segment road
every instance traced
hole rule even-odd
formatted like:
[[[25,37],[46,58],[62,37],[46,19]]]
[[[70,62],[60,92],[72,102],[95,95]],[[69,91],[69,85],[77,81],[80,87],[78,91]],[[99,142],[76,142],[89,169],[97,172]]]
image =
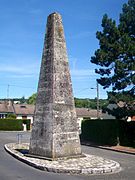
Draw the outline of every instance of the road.
[[[17,142],[17,132],[0,132],[0,180],[135,180],[135,155],[132,155],[105,150],[86,146],[82,146],[82,152],[90,154],[100,156],[114,160],[120,163],[122,167],[122,171],[118,173],[114,174],[100,175],[93,175],[89,176],[77,175],[57,174],[55,173],[45,172],[34,168],[19,161],[7,153],[4,149],[4,144],[6,144],[12,142]],[[30,134],[31,133],[23,133],[22,131],[23,136],[22,138],[22,142],[29,142]]]

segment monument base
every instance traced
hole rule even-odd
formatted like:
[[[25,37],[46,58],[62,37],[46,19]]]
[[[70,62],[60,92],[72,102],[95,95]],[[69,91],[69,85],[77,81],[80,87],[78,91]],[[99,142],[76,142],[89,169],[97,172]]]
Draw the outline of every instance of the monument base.
[[[52,161],[63,160],[73,159],[78,158],[82,158],[87,157],[83,154],[77,155],[62,157],[56,158],[52,158],[41,156],[29,154],[25,154],[26,157],[36,158],[41,159]]]
[[[10,143],[11,144],[6,144],[5,147],[6,151],[19,160],[31,166],[41,170],[49,172],[61,173],[80,174],[84,175],[83,174],[87,175],[96,174],[112,173],[116,173],[120,171],[121,169],[120,164],[114,161],[100,157],[99,157],[92,155],[85,154],[85,157],[79,157],[81,158],[75,156],[75,158],[64,159],[53,161],[42,159],[40,159],[41,157],[36,158],[32,157],[30,158],[26,157],[24,153],[28,153],[29,149],[29,144],[27,143],[20,144]]]

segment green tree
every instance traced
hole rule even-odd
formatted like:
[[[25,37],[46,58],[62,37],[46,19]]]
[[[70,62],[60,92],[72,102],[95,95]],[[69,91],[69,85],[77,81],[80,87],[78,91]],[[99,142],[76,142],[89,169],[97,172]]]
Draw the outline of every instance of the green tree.
[[[104,15],[102,21],[102,25],[103,31],[97,31],[96,36],[99,41],[100,48],[95,51],[95,55],[91,57],[91,62],[95,64],[100,66],[101,68],[95,70],[95,72],[99,74],[101,77],[97,80],[99,84],[101,84],[103,87],[105,89],[111,86],[112,88],[112,92],[119,92],[118,96],[125,96],[124,100],[126,103],[126,107],[123,108],[125,108],[132,104],[133,104],[134,100],[135,100],[135,0],[129,0],[128,3],[123,5],[122,12],[119,19],[119,23],[117,26],[115,21],[108,17],[107,14]],[[126,98],[127,94],[131,96],[132,97],[132,101],[131,98]],[[131,108],[135,109],[134,105]]]
[[[28,99],[27,102],[29,104],[35,104],[36,103],[36,99],[37,93],[32,94]]]
[[[74,98],[75,100],[75,107],[80,108],[86,108],[97,109],[97,99],[96,98],[94,99],[84,99]],[[104,99],[99,99],[100,108],[102,109],[103,107],[106,108],[108,104],[108,100]]]

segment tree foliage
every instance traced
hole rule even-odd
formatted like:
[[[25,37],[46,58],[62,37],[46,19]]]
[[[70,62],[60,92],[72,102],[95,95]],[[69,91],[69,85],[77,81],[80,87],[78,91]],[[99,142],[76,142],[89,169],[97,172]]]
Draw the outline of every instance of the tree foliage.
[[[75,107],[80,108],[86,108],[97,109],[97,101],[96,97],[95,99],[86,99],[74,98],[75,102]],[[35,93],[31,95],[28,99],[27,103],[30,104],[34,104],[36,103],[36,99],[37,93]],[[103,107],[106,108],[108,104],[108,100],[104,99],[99,99],[100,108],[102,109]]]
[[[125,98],[126,102],[131,103],[128,98],[126,98],[127,94],[129,94],[133,97],[132,100],[132,104],[135,99],[135,1],[133,0],[129,0],[128,3],[123,5],[122,12],[119,19],[119,23],[117,26],[115,21],[110,18],[109,18],[107,14],[104,15],[102,21],[102,26],[103,30],[96,33],[96,36],[99,41],[100,48],[95,51],[95,55],[91,57],[91,62],[95,64],[100,66],[100,68],[95,70],[95,72],[99,74],[101,77],[97,80],[99,84],[101,84],[103,87],[105,89],[111,86],[112,88],[112,92],[119,92],[119,96],[125,96]],[[122,95],[120,95],[121,92]]]
[[[100,74],[102,77],[97,81],[106,88],[110,86],[111,85],[113,86],[113,90],[122,90],[129,86],[131,91],[135,90],[134,89],[135,81],[135,1],[133,0],[129,0],[128,4],[124,4],[123,7],[123,11],[120,15],[120,21],[118,26],[117,26],[115,21],[110,18],[109,19],[106,13],[103,17],[102,22],[103,31],[98,31],[96,35],[100,45],[100,49],[96,50],[95,52],[95,56],[91,57],[91,62],[101,66],[101,68],[100,69],[96,69],[96,73]]]
[[[28,99],[27,102],[29,104],[35,104],[36,103],[36,99],[37,93],[32,94]]]
[[[86,99],[74,98],[75,100],[75,107],[80,108],[84,108],[97,109],[97,99],[96,98],[94,99],[87,99],[89,98]],[[99,99],[100,110],[101,109],[106,108],[108,104],[108,100],[104,99]]]

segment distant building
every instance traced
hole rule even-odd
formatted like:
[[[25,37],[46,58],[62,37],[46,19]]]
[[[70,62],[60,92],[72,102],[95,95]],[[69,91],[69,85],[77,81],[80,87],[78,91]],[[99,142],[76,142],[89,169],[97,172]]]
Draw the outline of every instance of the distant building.
[[[35,106],[34,105],[24,104],[13,104],[13,102],[9,100],[4,100],[6,101],[0,101],[0,118],[7,118],[7,115],[10,114],[14,114],[16,115],[16,119],[30,119],[32,124],[33,122],[33,118]]]
[[[24,104],[13,104],[14,109],[14,113],[15,113],[17,117],[15,118],[20,119],[30,119],[31,121],[31,125],[33,123],[33,119],[35,106],[34,105]]]
[[[8,114],[15,114],[17,119],[29,119],[31,120],[31,124],[33,123],[33,119],[34,113],[35,105],[23,104],[15,104],[11,101],[3,100],[5,101],[0,101],[0,118],[6,118]],[[90,118],[92,120],[97,119],[97,110],[93,109],[83,108],[76,108],[77,120],[79,127],[80,130],[81,128],[81,124],[82,120],[86,118]],[[108,113],[102,113],[101,109],[99,112],[99,115],[100,119],[114,119],[116,118],[112,116],[107,114]]]
[[[96,119],[97,117],[97,110],[94,110],[86,108],[76,108],[77,121],[79,128],[79,133],[81,133],[81,124],[84,119],[85,118]]]
[[[13,105],[12,107],[12,102],[10,101],[0,101],[0,118],[6,118],[8,114],[14,114]]]
[[[13,100],[13,104],[20,104],[20,101],[18,100]]]
[[[77,121],[79,125],[79,131],[81,128],[81,124],[83,119],[84,120],[85,118],[89,118],[91,120],[97,119],[97,110],[96,109],[82,108],[76,108],[77,120]],[[111,115],[110,115],[107,113],[102,113],[102,110],[99,111],[99,116],[101,120],[104,119],[115,119],[115,117]]]

